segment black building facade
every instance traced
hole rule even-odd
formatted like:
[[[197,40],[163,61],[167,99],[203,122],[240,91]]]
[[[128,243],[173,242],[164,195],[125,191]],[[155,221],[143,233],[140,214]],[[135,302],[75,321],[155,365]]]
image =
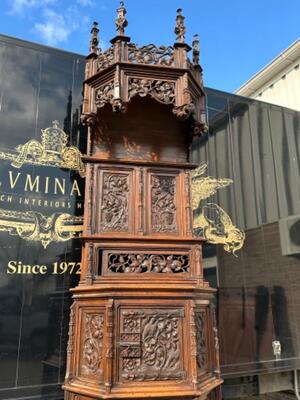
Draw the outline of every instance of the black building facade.
[[[0,272],[0,399],[61,399],[67,349],[68,319],[71,300],[69,289],[77,283],[80,270],[80,230],[82,225],[84,172],[79,153],[84,154],[85,130],[79,123],[85,60],[83,56],[0,36]],[[207,244],[204,250],[206,278],[218,289],[217,301],[222,375],[225,379],[224,397],[241,396],[242,376],[245,388],[243,394],[258,394],[260,377],[281,371],[290,371],[299,368],[300,322],[300,186],[299,182],[300,138],[300,113],[286,109],[207,88],[209,134],[195,141],[192,153],[194,162],[207,165],[204,175],[214,178],[226,178],[233,181],[203,201],[207,220],[213,221],[212,239],[223,238],[223,245]],[[243,248],[237,244],[234,253],[226,251],[226,238],[236,234],[233,225],[245,233]]]

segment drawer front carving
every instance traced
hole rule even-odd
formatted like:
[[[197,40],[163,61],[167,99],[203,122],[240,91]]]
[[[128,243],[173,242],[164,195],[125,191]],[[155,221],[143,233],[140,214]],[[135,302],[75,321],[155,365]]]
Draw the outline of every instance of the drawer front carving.
[[[183,357],[182,353],[183,345],[183,338],[182,325],[184,314],[183,308],[173,309],[159,309],[153,308],[135,309],[121,308],[119,315],[119,327],[118,348],[119,380],[124,382],[137,381],[151,381],[182,380],[186,378],[186,373],[183,368]]]

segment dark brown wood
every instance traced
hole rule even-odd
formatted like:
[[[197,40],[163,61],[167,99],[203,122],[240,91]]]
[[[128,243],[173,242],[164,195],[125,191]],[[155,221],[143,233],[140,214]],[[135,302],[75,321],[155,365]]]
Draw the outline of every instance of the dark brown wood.
[[[98,30],[96,23],[92,30],[91,53],[87,58],[87,65],[82,119],[89,126],[88,151],[85,160],[87,171],[81,280],[73,292],[74,303],[71,311],[66,379],[64,386],[66,400],[117,399],[207,399],[210,393],[221,384],[218,355],[218,340],[212,301],[214,292],[203,278],[201,255],[203,240],[193,237],[190,177],[189,150],[193,134],[203,134],[205,130],[203,115],[204,94],[198,57],[198,44],[194,42],[194,66],[186,56],[190,48],[184,41],[184,17],[179,9],[175,30],[178,40],[174,47],[158,47],[151,45],[140,48],[132,44],[124,32],[127,25],[125,5],[121,2],[116,23],[118,35],[112,42],[112,47],[104,53],[95,52]]]

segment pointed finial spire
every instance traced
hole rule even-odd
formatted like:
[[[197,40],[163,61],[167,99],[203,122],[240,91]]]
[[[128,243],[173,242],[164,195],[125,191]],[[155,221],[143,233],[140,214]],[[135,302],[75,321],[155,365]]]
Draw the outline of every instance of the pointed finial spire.
[[[90,53],[92,53],[97,54],[98,50],[99,39],[98,36],[99,29],[98,28],[98,23],[96,22],[94,22],[91,31],[91,36],[89,48]]]
[[[194,37],[192,44],[193,50],[193,64],[195,65],[199,65],[200,45],[199,47],[199,35],[197,34],[195,34]]]
[[[185,42],[185,38],[186,28],[184,24],[185,17],[182,14],[182,9],[180,8],[178,9],[177,10],[176,25],[174,31],[176,35],[176,41],[179,43],[183,43]]]
[[[123,1],[120,1],[120,5],[118,9],[117,10],[117,17],[115,21],[117,31],[119,36],[123,36],[125,33],[125,29],[128,25],[128,22],[125,16],[127,12]]]

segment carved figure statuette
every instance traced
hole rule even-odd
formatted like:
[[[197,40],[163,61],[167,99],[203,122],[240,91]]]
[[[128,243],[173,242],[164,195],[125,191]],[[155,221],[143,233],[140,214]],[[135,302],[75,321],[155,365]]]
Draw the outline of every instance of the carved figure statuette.
[[[184,24],[185,17],[182,14],[182,10],[180,7],[177,11],[176,26],[174,31],[176,35],[176,39],[178,43],[183,43],[185,42],[185,38],[186,28]]]
[[[116,25],[116,29],[118,33],[118,35],[122,36],[125,32],[125,28],[128,26],[128,22],[125,16],[127,12],[124,6],[124,2],[122,1],[120,1],[120,6],[117,10],[117,17],[115,21]]]

